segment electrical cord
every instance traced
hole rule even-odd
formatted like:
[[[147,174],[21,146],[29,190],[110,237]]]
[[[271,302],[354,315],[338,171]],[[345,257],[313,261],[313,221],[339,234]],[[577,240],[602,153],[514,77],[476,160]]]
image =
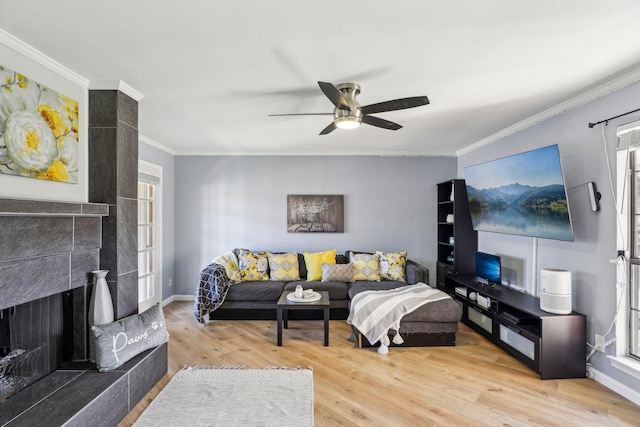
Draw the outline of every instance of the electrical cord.
[[[601,131],[603,142],[603,150],[605,155],[608,173],[608,179],[610,186],[611,193],[616,215],[617,228],[623,243],[623,250],[625,250],[625,244],[626,240],[623,232],[623,228],[621,223],[621,219],[623,206],[620,204],[620,213],[618,210],[618,204],[617,197],[613,181],[613,174],[611,168],[610,160],[607,149],[607,142],[604,130],[605,125],[601,125]],[[625,170],[628,170],[630,155],[630,150],[628,146],[625,163]],[[623,180],[623,192],[622,190],[623,198],[626,193],[627,180]]]
[[[617,257],[617,267],[622,270],[623,280],[624,281],[616,283],[617,287],[622,287],[618,299],[616,306],[616,314],[613,319],[608,330],[602,335],[603,340],[610,334],[617,320],[617,315],[620,309],[625,294],[624,289],[628,280],[628,260],[623,256],[621,255]],[[602,343],[600,348],[596,345],[591,345],[588,341],[587,344],[591,349],[590,353],[586,357],[587,363],[593,355],[599,350],[603,351],[611,344],[615,343],[618,338],[614,337],[613,338]]]

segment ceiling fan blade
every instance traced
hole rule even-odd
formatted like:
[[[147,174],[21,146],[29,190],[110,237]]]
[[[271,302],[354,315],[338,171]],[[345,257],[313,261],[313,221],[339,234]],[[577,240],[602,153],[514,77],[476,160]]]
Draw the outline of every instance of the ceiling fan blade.
[[[331,122],[328,126],[321,131],[319,135],[325,135],[331,132],[337,128],[334,122]]]
[[[364,114],[368,114],[412,108],[424,105],[429,104],[429,99],[425,96],[404,98],[368,105],[359,108]]]
[[[351,109],[347,101],[342,94],[333,84],[319,81],[318,84],[322,91],[325,95],[337,108],[344,109]]]
[[[391,130],[397,130],[403,127],[396,123],[387,120],[372,116],[364,115],[361,121],[367,124],[386,129]]]
[[[333,115],[333,113],[286,113],[284,114],[271,114],[267,115],[270,117],[283,116],[300,116],[319,115]]]

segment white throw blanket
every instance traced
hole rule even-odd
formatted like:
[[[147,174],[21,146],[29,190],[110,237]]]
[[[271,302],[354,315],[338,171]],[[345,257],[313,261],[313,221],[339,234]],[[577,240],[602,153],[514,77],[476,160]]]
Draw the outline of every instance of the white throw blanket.
[[[393,342],[399,345],[403,343],[399,333],[400,322],[404,315],[408,314],[427,303],[449,298],[447,294],[422,283],[389,290],[373,290],[360,292],[352,298],[349,316],[346,322],[357,328],[368,340],[372,345],[379,341],[381,344],[378,350],[379,354],[388,354],[389,339],[387,334],[391,328],[396,331]]]

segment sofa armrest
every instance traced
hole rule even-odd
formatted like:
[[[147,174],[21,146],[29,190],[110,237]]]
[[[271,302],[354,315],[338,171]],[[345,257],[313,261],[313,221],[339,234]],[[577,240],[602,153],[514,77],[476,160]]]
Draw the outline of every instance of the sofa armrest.
[[[421,282],[429,285],[429,273],[427,268],[411,260],[407,259],[406,266],[406,275],[407,283],[411,284],[415,284]]]

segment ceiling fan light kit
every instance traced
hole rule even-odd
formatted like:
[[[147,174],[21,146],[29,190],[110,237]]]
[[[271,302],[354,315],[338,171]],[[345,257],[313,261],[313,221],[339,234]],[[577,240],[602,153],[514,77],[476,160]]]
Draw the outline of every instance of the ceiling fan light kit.
[[[336,86],[327,82],[318,82],[319,87],[325,95],[335,106],[333,114],[334,118],[333,122],[321,131],[319,135],[325,135],[331,132],[337,128],[344,129],[355,129],[363,122],[370,125],[390,130],[397,130],[403,127],[396,123],[370,115],[368,114],[412,108],[424,105],[429,104],[429,100],[426,96],[422,96],[398,99],[369,105],[362,107],[355,98],[360,92],[361,87],[357,84],[353,83],[343,83]],[[295,113],[291,114],[275,114],[270,116],[305,115],[321,115],[325,113]]]
[[[345,129],[347,130],[351,129],[355,129],[359,127],[361,123],[361,119],[359,120],[354,116],[347,116],[345,117],[338,117],[334,118],[334,122],[337,127],[341,129]]]
[[[334,124],[341,129],[355,129],[361,125],[363,114],[360,108],[360,104],[357,102],[356,97],[360,92],[360,86],[353,83],[345,83],[335,86],[341,93],[349,108],[344,108],[341,106],[336,106],[334,110]]]

